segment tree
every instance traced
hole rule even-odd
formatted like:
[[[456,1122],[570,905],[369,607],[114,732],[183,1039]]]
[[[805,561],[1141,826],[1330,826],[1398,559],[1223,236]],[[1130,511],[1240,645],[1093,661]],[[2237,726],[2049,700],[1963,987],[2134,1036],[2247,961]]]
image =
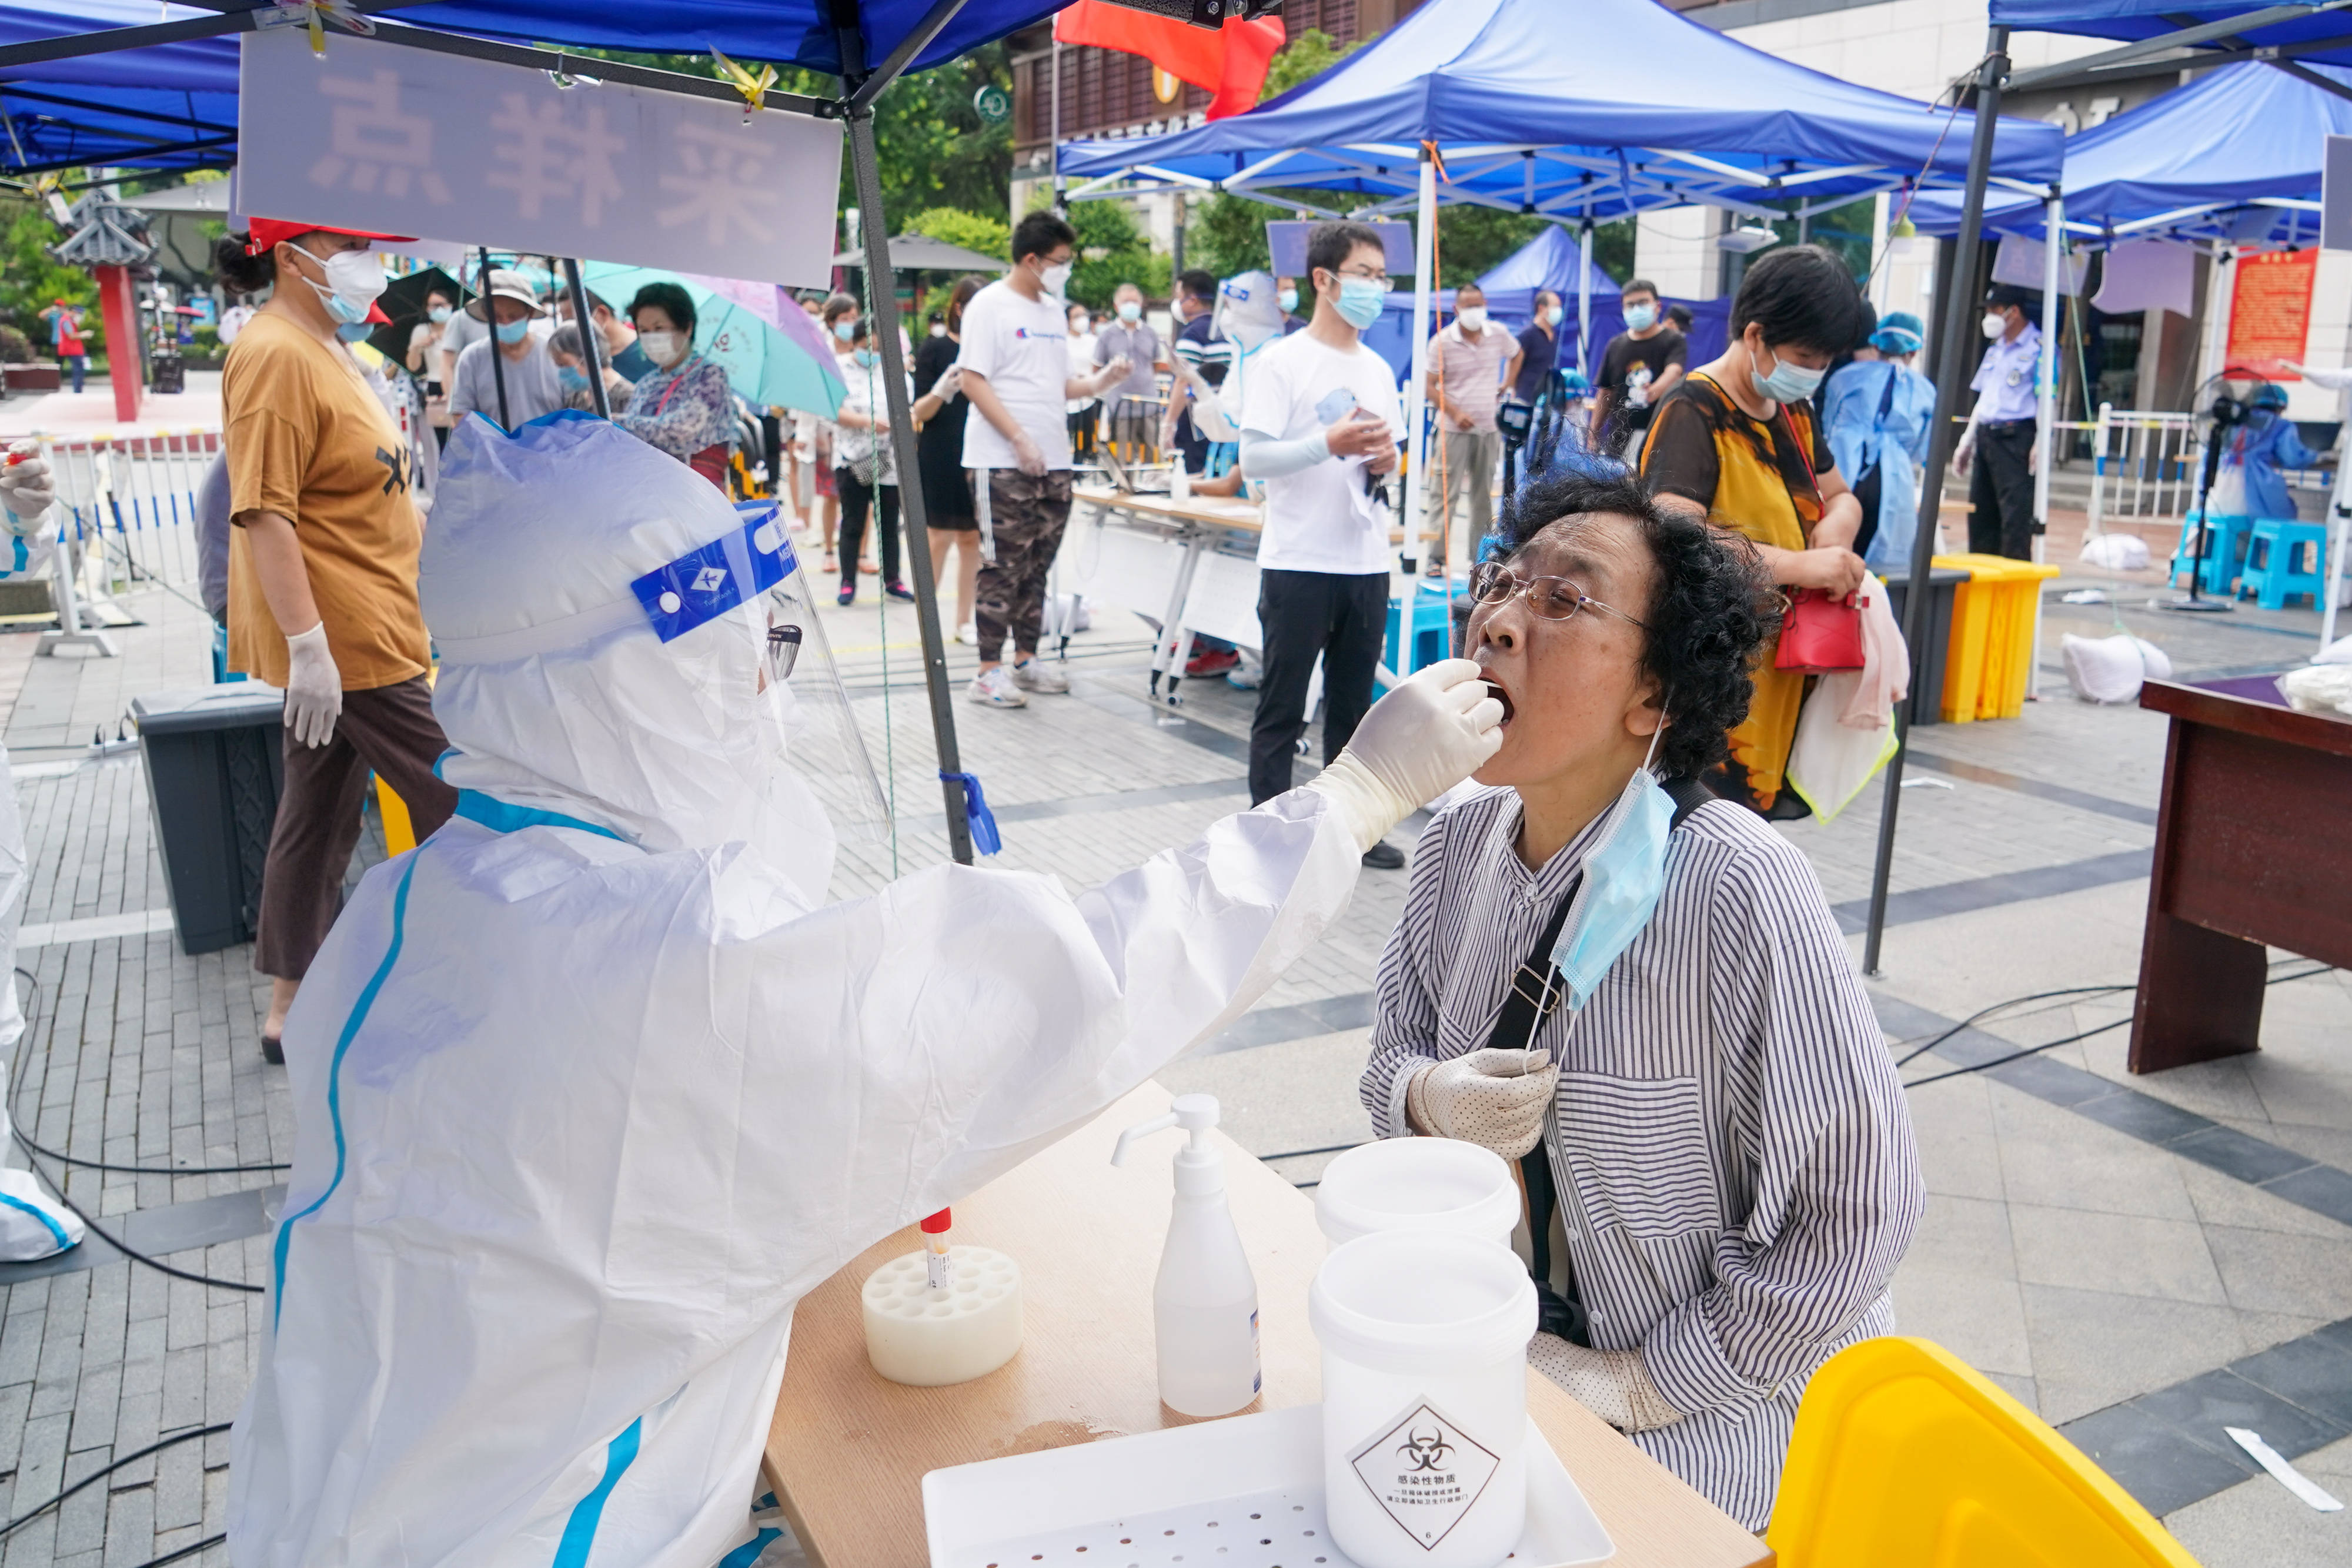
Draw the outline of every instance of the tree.
[[[92,278],[85,270],[56,261],[47,248],[65,238],[44,207],[35,201],[0,198],[0,315],[47,352],[52,337],[38,314],[58,298],[93,308],[86,324],[85,337],[94,340],[100,335],[96,311],[97,291]]]
[[[1003,259],[1009,256],[1011,228],[1003,219],[943,205],[926,210],[897,224],[900,233],[919,234],[994,258]]]
[[[1068,218],[1077,236],[1076,263],[1066,297],[1072,302],[1084,304],[1098,314],[1110,310],[1114,291],[1120,283],[1135,283],[1148,298],[1167,298],[1172,284],[1171,256],[1152,251],[1148,235],[1137,227],[1131,211],[1120,200],[1108,199],[1072,204]],[[1051,193],[1040,188],[1033,194],[1032,211],[1051,206]]]
[[[1270,60],[1268,72],[1258,97],[1260,104],[1315,77],[1360,49],[1377,35],[1369,36],[1343,47],[1335,47],[1333,39],[1319,28],[1309,28],[1288,41]]]

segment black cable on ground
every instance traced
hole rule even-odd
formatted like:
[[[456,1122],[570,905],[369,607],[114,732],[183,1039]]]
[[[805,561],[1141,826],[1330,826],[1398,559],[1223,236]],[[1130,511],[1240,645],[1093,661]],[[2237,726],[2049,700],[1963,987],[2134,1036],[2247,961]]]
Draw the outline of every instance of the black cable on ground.
[[[104,1228],[66,1195],[62,1183],[51,1177],[32,1156],[37,1146],[23,1134],[13,1113],[7,1118],[11,1138],[27,1152],[28,1168],[55,1196],[58,1202],[82,1221],[88,1232],[112,1247],[125,1258],[146,1266],[167,1276],[211,1287],[249,1293],[264,1293],[264,1286],[216,1279],[167,1264],[131,1248]],[[22,1064],[23,1051],[33,1031],[29,1016],[16,1055],[10,1063],[12,1097],[22,1082],[16,1069]],[[145,1174],[179,1175],[190,1172],[159,1171]],[[38,981],[28,975],[34,985],[36,1000],[38,996]]]
[[[1990,1015],[2005,1009],[2034,1001],[2068,996],[2132,990],[2132,985],[2108,985],[2061,988],[2021,997],[1992,1004],[1951,1025],[1895,1061],[1897,1069],[1937,1047]]]
[[[85,1477],[38,1505],[0,1525],[0,1539],[4,1539],[21,1527],[58,1506],[82,1490],[118,1469],[183,1442],[229,1431],[231,1423],[221,1423],[175,1434],[114,1461]]]
[[[2028,1048],[1984,1062],[1955,1069],[1903,1083],[1907,1090],[1988,1070],[2127,1026],[2133,1019],[2126,1017],[2076,1034]],[[2277,974],[2266,977],[2265,987],[2306,978],[2330,972],[2334,966],[2315,963],[2313,967],[2297,972]],[[1955,1027],[1901,1060],[1906,1062],[1965,1028],[1965,1024]],[[2136,988],[2131,987],[2081,988],[2097,991]],[[2013,998],[2011,1003],[1995,1004],[1996,1008],[2036,998]],[[2065,992],[2052,992],[2043,995],[2062,995]],[[2296,961],[2290,959],[2278,961],[2283,964]]]
[[[140,1568],[161,1568],[164,1565],[225,1542],[226,1532],[220,1532],[173,1552],[152,1559]]]

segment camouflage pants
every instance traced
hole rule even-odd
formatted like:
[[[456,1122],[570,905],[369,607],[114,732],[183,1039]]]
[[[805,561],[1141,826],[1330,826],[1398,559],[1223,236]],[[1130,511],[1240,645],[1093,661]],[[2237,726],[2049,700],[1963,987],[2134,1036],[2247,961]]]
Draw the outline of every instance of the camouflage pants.
[[[1039,641],[1048,575],[1066,527],[1071,502],[1072,476],[1066,469],[1034,477],[1013,469],[986,470],[996,560],[982,560],[976,580],[975,619],[982,661],[998,661],[1008,634],[1021,656],[1034,653]]]

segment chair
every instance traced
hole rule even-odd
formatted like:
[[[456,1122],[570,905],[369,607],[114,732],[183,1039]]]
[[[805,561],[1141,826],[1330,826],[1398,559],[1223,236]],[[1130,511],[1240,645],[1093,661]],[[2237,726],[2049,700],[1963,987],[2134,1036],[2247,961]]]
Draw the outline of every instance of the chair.
[[[1939,1345],[1916,1337],[1864,1340],[1830,1359],[1811,1380],[1801,1406],[1767,1541],[1785,1568],[2197,1568],[2196,1561],[2128,1494],[2049,1426]]]
[[[2262,610],[2281,610],[2289,598],[2308,595],[2315,608],[2323,592],[2326,532],[2325,524],[2267,517],[2255,520],[2251,533],[2246,560],[2240,573],[2238,595],[2255,598]],[[2305,546],[2309,548],[2309,568],[2304,570],[2297,565]]]
[[[2228,597],[2247,553],[2249,536],[2254,520],[2247,516],[2216,515],[2211,520],[2211,538],[2206,549],[2206,559],[2200,582],[2203,593]],[[2192,508],[2184,517],[2180,538],[2168,567],[2168,582],[2178,585],[2194,565],[2198,555],[2198,530],[2203,514]]]

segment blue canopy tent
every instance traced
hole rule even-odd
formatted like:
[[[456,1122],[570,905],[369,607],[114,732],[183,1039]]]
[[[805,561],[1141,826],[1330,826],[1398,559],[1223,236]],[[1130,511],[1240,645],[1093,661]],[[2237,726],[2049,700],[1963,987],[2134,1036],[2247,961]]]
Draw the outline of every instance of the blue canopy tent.
[[[1072,200],[1160,186],[1241,193],[1313,214],[1321,210],[1288,192],[1325,188],[1376,196],[1370,214],[1416,210],[1418,245],[1407,420],[1412,451],[1420,452],[1436,206],[1443,201],[1545,214],[1580,225],[1589,265],[1591,225],[1652,208],[1705,203],[1764,219],[1809,214],[1903,185],[1958,185],[1969,172],[1958,128],[1972,118],[1829,77],[1751,47],[1647,0],[1588,0],[1570,9],[1549,0],[1432,0],[1371,45],[1312,79],[1242,115],[1155,138],[1071,141],[1057,149],[1057,172],[1088,182],[1069,191]],[[2013,120],[2000,128],[1997,178],[2039,197],[2059,178],[2063,136],[2052,125]],[[1405,486],[1407,538],[1418,538],[1422,486]],[[1580,359],[1590,341],[1591,293],[1579,289]],[[1994,126],[1989,119],[1969,127],[1991,157]]]
[[[205,38],[0,71],[0,172],[32,176],[80,166],[130,166],[163,170],[226,165],[232,158],[236,131],[237,47],[229,39]],[[0,47],[53,35],[63,21],[77,20],[94,26],[121,26],[153,20],[158,7],[142,0],[79,0],[70,7],[0,5]]]
[[[369,14],[376,40],[743,104],[737,89],[721,81],[535,47],[539,42],[652,52],[721,52],[740,59],[794,64],[839,78],[839,96],[828,99],[770,92],[759,109],[842,120],[859,206],[868,214],[875,272],[887,279],[891,269],[873,124],[874,99],[905,70],[933,66],[1054,14],[1066,0],[361,0],[347,9]],[[156,23],[146,0],[46,0],[40,9],[0,7],[0,94],[46,90],[40,84],[75,82],[74,69],[130,71],[136,90],[165,91],[145,70],[199,69],[210,57],[184,47],[250,30],[277,7],[252,0],[217,0],[211,11],[173,7]],[[971,820],[982,809],[961,762],[919,486],[902,497],[945,812],[954,859],[971,862]],[[885,392],[901,472],[917,468],[896,298],[886,287],[872,300]],[[95,138],[105,127],[85,91],[75,133]],[[121,164],[142,162],[126,127],[114,130]],[[79,77],[120,104],[122,78]],[[204,94],[207,78],[176,84],[181,94]],[[218,105],[195,101],[187,115],[220,113]],[[77,162],[94,155],[95,140],[79,144]],[[0,154],[28,169],[35,159],[27,155]]]
[[[2234,249],[2295,248],[2317,243],[2324,137],[2352,134],[2352,98],[2257,63],[2227,65],[2067,141],[2064,175],[2065,232],[2075,243],[2103,248],[2124,240],[2156,237]],[[2042,235],[2041,204],[2002,192],[1988,194],[1981,224],[1989,233]],[[1957,193],[1922,193],[1909,212],[1921,232],[1943,235],[1958,232],[1960,214]],[[2337,88],[2352,88],[2352,68],[2320,67],[2313,68]]]

